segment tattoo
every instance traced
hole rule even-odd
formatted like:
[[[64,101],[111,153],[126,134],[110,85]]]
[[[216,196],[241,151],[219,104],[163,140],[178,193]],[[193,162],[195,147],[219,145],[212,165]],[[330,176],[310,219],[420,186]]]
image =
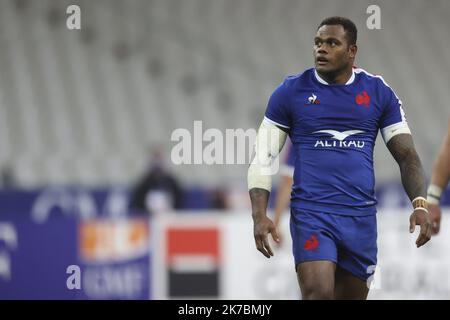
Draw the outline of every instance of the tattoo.
[[[266,215],[266,212],[268,204],[270,192],[267,190],[259,188],[252,188],[249,192],[252,208],[252,216],[254,219]]]
[[[412,136],[408,134],[400,134],[395,136],[388,142],[387,146],[400,168],[402,183],[405,190],[411,200],[418,196],[422,196],[426,198],[426,181],[424,171],[419,157],[415,149]]]

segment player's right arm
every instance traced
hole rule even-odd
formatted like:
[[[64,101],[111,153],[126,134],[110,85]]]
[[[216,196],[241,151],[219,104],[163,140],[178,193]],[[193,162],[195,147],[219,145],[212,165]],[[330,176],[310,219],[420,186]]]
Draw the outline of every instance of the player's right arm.
[[[279,241],[275,225],[267,216],[267,209],[272,182],[271,177],[274,172],[272,172],[272,164],[279,154],[283,147],[287,137],[287,133],[266,119],[262,123],[258,131],[255,146],[255,155],[249,167],[247,179],[252,208],[252,215],[254,226],[254,236],[256,247],[265,257],[269,258],[274,255],[268,241],[268,234],[270,233],[275,241]]]
[[[437,158],[434,165],[433,169],[431,182],[427,194],[427,198],[429,205],[432,223],[432,233],[437,234],[440,228],[441,214],[441,210],[439,205],[442,192],[446,189],[450,179],[450,119],[449,121],[447,134],[442,144]]]

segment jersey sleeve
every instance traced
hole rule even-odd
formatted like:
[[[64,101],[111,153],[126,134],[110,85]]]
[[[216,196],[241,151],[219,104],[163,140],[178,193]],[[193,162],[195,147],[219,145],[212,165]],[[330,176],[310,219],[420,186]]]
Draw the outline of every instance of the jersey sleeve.
[[[404,133],[409,134],[411,133],[407,123],[406,118],[404,111],[402,107],[402,102],[397,96],[393,90],[383,81],[382,89],[383,97],[383,112],[380,121],[380,128],[382,136],[386,144],[393,136]]]
[[[282,128],[289,130],[291,126],[291,119],[290,106],[288,102],[288,98],[287,91],[286,82],[283,82],[272,94],[269,100],[265,115],[265,120],[270,122]]]

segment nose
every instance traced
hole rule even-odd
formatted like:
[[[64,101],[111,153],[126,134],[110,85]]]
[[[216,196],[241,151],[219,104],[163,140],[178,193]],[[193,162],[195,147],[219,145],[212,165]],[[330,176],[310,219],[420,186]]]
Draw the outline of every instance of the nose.
[[[326,51],[324,46],[322,45],[318,47],[317,50],[317,54],[327,54],[328,52]]]

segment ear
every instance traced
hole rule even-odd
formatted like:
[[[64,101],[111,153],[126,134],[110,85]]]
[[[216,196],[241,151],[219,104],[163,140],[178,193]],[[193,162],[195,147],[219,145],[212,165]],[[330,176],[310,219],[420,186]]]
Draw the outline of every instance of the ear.
[[[350,45],[349,48],[349,54],[350,58],[354,58],[353,59],[357,56],[356,55],[358,49],[356,44],[352,45]]]

